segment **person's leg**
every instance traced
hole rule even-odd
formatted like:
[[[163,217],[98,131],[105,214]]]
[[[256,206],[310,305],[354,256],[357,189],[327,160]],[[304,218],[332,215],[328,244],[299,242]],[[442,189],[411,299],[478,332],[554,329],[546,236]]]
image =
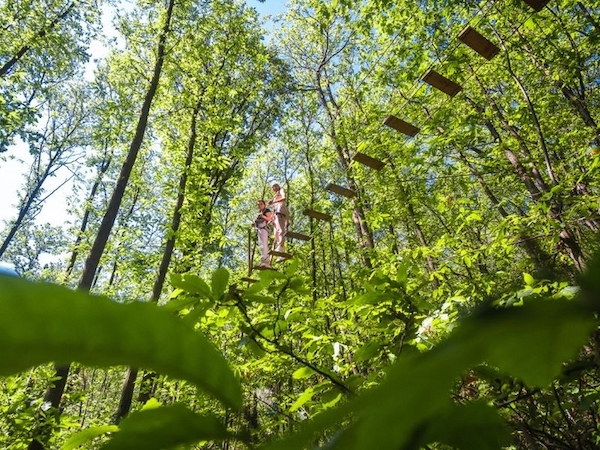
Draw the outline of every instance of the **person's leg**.
[[[285,252],[285,240],[284,236],[285,232],[285,228],[287,220],[285,216],[277,214],[274,222],[275,232],[275,238],[274,236],[275,244],[275,251],[281,252]]]
[[[261,257],[260,266],[269,266],[270,258],[269,254],[268,239],[268,232],[267,228],[257,229],[259,249],[260,248]]]

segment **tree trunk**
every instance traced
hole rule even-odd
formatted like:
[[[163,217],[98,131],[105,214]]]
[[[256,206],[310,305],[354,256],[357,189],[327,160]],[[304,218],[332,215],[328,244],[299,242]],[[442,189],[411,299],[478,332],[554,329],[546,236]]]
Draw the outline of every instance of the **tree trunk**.
[[[10,229],[0,248],[0,258],[2,257],[8,248],[12,240],[21,227],[25,218],[29,212],[33,204],[40,192],[42,186],[48,175],[48,170],[46,170],[44,175],[37,181],[32,191],[28,193],[26,198],[23,202],[21,206],[17,217],[12,224]]]
[[[166,277],[171,261],[175,245],[181,222],[182,215],[181,211],[185,198],[189,170],[192,165],[197,137],[197,120],[201,105],[203,100],[199,99],[193,111],[190,129],[190,136],[188,141],[185,164],[180,177],[177,200],[173,212],[170,230],[167,234],[168,238],[166,242],[161,261],[153,287],[151,298],[151,302],[157,303],[161,295]],[[123,388],[118,411],[115,415],[115,422],[117,423],[128,414],[131,407],[132,395],[138,370],[137,368],[129,368]],[[144,373],[144,377],[145,382],[140,389],[139,399],[148,401],[150,397],[150,393],[147,389],[148,385],[153,385],[156,374],[152,372]]]

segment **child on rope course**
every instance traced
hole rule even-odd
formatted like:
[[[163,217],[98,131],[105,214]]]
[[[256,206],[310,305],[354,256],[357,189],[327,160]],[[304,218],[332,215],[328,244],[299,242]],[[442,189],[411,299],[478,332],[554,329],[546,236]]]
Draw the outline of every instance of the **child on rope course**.
[[[258,267],[263,268],[270,268],[269,243],[268,244],[270,231],[269,225],[273,220],[273,214],[270,209],[266,207],[265,201],[261,199],[257,203],[259,213],[254,223],[254,225],[257,231],[258,240],[261,256],[261,260]]]

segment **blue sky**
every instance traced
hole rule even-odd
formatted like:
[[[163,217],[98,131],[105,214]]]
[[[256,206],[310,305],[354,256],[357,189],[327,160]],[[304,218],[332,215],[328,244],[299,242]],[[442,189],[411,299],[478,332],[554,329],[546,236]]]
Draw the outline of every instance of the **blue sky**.
[[[286,2],[283,0],[266,0],[263,4],[257,0],[246,0],[246,3],[250,6],[255,8],[259,13],[264,15],[268,14],[275,15],[285,11],[286,7]]]

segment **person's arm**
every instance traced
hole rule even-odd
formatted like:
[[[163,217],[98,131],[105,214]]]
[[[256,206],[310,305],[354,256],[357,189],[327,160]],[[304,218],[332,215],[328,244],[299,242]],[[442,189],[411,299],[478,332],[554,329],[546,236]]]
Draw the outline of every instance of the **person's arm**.
[[[267,210],[265,214],[262,214],[262,216],[267,222],[271,222],[273,220],[272,216],[272,212]]]

